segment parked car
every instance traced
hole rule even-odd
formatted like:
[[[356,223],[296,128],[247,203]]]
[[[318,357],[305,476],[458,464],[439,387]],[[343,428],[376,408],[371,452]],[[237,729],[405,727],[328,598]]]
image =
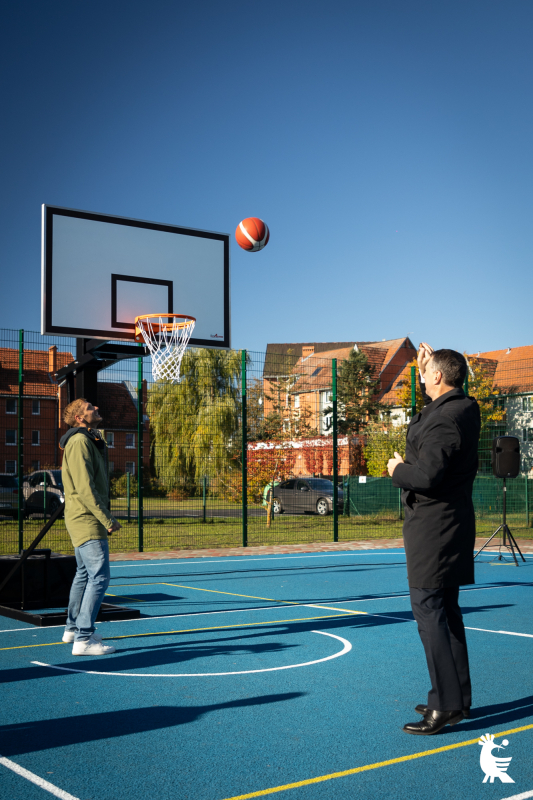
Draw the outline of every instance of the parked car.
[[[0,516],[16,516],[18,508],[18,480],[13,474],[0,474]]]
[[[315,513],[323,516],[327,515],[333,511],[333,497],[334,485],[332,481],[325,479],[308,477],[310,478],[300,478],[284,481],[274,488],[272,507],[275,514],[283,513],[283,511],[301,513]],[[342,511],[344,502],[343,490],[338,488],[338,509]]]
[[[24,508],[24,512],[27,516],[33,513],[38,513],[42,514],[44,510],[45,490],[45,474],[46,476],[46,513],[49,515],[55,512],[60,504],[64,502],[64,494],[61,471],[60,469],[47,469],[33,472],[25,476],[23,482]]]

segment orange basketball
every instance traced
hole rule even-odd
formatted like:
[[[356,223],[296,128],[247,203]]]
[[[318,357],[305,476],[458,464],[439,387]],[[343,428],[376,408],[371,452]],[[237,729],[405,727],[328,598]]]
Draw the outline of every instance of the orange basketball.
[[[240,222],[235,231],[235,238],[240,247],[247,251],[254,252],[260,250],[265,247],[269,240],[269,229],[265,222],[258,218],[254,217],[249,217]]]

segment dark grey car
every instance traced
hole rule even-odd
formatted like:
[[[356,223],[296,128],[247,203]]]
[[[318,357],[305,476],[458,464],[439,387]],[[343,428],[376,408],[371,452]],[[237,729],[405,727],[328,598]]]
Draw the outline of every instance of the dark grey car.
[[[325,516],[333,511],[333,492],[334,486],[332,481],[325,479],[324,478],[298,478],[285,481],[275,487],[272,507],[275,514],[286,512],[301,513],[313,513]],[[342,511],[344,500],[343,492],[339,487],[338,492],[338,509]]]
[[[16,516],[18,507],[18,481],[16,477],[11,474],[0,474],[0,515],[5,516]]]

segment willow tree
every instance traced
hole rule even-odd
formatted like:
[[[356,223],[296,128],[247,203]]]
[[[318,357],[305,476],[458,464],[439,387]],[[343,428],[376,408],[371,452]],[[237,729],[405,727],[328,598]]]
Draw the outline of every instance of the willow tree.
[[[149,389],[147,409],[150,419],[153,463],[159,480],[169,491],[199,483],[204,476],[213,478],[227,470],[230,465],[232,444],[239,427],[241,355],[240,351],[191,348],[185,352],[181,367],[181,382],[173,385],[167,381],[158,381]]]

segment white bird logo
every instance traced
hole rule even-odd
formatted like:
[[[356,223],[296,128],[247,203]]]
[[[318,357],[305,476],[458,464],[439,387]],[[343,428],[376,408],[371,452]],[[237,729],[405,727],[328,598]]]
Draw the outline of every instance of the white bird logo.
[[[484,784],[490,777],[490,783],[494,783],[494,777],[499,778],[502,783],[514,783],[514,780],[506,772],[513,757],[503,758],[498,758],[491,753],[494,748],[501,749],[509,744],[508,740],[504,739],[501,745],[497,745],[494,741],[494,734],[485,734],[478,740],[478,744],[482,746],[480,757],[480,765],[485,774],[483,781]]]

